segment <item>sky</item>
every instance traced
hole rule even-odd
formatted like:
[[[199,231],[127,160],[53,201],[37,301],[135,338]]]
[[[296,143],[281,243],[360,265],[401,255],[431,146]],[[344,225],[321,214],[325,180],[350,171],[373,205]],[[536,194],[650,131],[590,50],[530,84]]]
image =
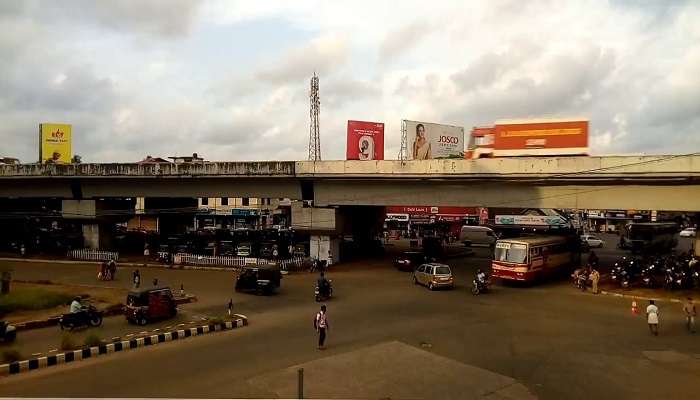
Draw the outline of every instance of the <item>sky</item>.
[[[68,0],[60,1],[0,1],[0,154],[30,162],[38,160],[38,124],[45,121],[73,124],[73,152],[82,156],[84,162],[135,162],[148,155],[164,157],[196,153],[211,161],[307,159],[309,135],[309,81],[314,72],[320,76],[320,119],[322,159],[344,159],[347,119],[385,122],[385,158],[398,157],[401,119],[407,119],[464,126],[466,131],[501,119],[585,117],[590,121],[590,154],[666,154],[700,152],[700,18],[700,1],[566,1],[506,0],[484,1],[322,1]]]

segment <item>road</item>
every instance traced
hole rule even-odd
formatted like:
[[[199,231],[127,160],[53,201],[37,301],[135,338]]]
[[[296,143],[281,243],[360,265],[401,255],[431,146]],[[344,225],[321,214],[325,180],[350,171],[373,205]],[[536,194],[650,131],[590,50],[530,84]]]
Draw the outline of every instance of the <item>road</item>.
[[[1,380],[1,396],[70,397],[277,397],[279,393],[266,377],[284,377],[289,367],[317,362],[328,362],[394,341],[465,366],[472,366],[517,380],[539,398],[688,399],[700,390],[700,341],[684,331],[679,304],[661,303],[661,336],[652,338],[642,317],[632,317],[627,299],[581,293],[563,282],[552,282],[532,287],[496,286],[494,292],[474,298],[467,289],[475,268],[488,265],[488,255],[480,249],[475,256],[450,260],[458,283],[456,290],[432,292],[412,284],[409,273],[396,272],[387,262],[371,261],[341,266],[330,273],[337,297],[328,302],[331,325],[328,351],[317,351],[311,321],[319,305],[313,301],[314,275],[306,274],[285,276],[280,294],[269,297],[235,294],[236,311],[250,316],[250,325],[246,328],[18,375]],[[220,312],[232,290],[229,273],[196,271],[156,271],[161,278],[173,282],[181,281],[203,300],[195,306],[197,312]],[[307,388],[324,387],[331,396],[360,376],[362,371],[347,371],[328,381],[316,382],[313,375],[307,377]],[[60,266],[54,272],[63,279],[76,279],[80,267]],[[415,365],[396,365],[392,376],[415,374]],[[392,394],[395,388],[379,385],[375,394],[377,398]],[[426,379],[449,372],[446,368],[422,373]],[[370,369],[380,361],[364,354],[362,362]],[[451,398],[466,397],[455,380]],[[46,274],[39,268],[16,274]],[[418,391],[416,397],[429,397]]]

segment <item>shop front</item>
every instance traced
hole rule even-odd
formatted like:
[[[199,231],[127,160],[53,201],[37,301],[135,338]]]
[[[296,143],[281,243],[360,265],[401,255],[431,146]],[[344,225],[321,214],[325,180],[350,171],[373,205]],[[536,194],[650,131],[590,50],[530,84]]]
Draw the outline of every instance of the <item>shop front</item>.
[[[423,236],[426,232],[435,230],[435,225],[440,224],[445,232],[451,234],[458,235],[462,226],[468,223],[479,220],[480,214],[476,208],[464,207],[420,206],[388,206],[386,209],[385,225],[391,237],[411,237],[413,238]]]

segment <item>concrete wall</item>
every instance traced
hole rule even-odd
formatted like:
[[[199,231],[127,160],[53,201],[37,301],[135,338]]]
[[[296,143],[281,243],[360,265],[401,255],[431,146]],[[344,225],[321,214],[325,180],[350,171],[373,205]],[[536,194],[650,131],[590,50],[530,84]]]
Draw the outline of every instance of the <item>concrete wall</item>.
[[[62,200],[62,214],[64,218],[75,219],[96,219],[96,200]]]
[[[337,219],[338,210],[334,208],[302,207],[300,202],[296,202],[292,204],[291,227],[296,230],[305,231],[315,231],[336,232],[338,228]]]

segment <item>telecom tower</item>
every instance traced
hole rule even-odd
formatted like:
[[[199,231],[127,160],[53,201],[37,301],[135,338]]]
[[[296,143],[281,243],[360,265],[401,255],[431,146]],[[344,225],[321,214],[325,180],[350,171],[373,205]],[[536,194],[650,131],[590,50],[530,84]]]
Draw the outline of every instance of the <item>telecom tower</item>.
[[[319,79],[314,72],[314,74],[310,82],[310,135],[308,153],[308,160],[313,161],[321,161],[320,137],[319,116],[320,110],[319,87]]]

